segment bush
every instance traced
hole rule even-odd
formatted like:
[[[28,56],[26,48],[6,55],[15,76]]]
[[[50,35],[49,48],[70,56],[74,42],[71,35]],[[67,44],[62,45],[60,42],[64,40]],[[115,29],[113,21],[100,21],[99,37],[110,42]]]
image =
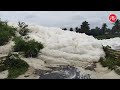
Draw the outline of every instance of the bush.
[[[103,50],[104,50],[106,55],[105,58],[101,58],[100,60],[100,64],[101,63],[103,67],[108,67],[108,69],[115,70],[116,73],[119,74],[120,74],[120,70],[117,69],[117,67],[120,67],[120,52],[113,50],[108,46],[104,47],[103,46]]]
[[[40,49],[43,49],[43,45],[42,44],[35,41],[35,40],[31,40],[26,43],[26,47],[24,53],[25,51],[25,57],[37,57],[38,53],[39,53]]]
[[[9,32],[7,32],[3,31],[5,32],[0,32],[0,46],[4,45],[10,40],[11,36]]]
[[[22,36],[28,35],[26,34],[30,31],[29,30],[27,27],[29,26],[27,25],[23,22],[18,22],[18,26],[20,27],[19,34]]]
[[[24,41],[22,38],[18,37],[15,39],[15,46],[13,47],[14,49],[14,51],[19,52],[23,52],[26,58],[27,57],[37,57],[38,53],[39,53],[40,49],[43,49],[43,45],[42,44],[35,41],[36,40]]]
[[[8,76],[9,79],[15,78],[22,74],[23,74],[27,71],[29,66],[25,61],[21,60],[17,54],[9,54],[6,58],[6,59],[3,63],[6,68],[7,68],[9,73]]]
[[[0,21],[0,46],[1,46],[7,43],[11,38],[15,36],[16,32],[16,28],[12,27],[13,26],[9,26],[8,27],[7,22],[4,22]]]
[[[26,46],[26,42],[21,38],[23,37],[16,37],[15,39],[14,37],[15,44],[14,48],[13,46],[15,52],[23,52],[21,51],[25,50]]]
[[[120,60],[115,60],[114,58],[108,57],[104,60],[102,60],[100,61],[103,67],[107,67],[112,70],[115,70],[116,68],[116,66],[120,66]]]

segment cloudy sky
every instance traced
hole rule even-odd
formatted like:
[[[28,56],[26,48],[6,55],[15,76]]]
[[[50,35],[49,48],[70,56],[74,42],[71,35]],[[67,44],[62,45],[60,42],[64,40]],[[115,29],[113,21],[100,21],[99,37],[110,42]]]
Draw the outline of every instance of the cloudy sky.
[[[79,26],[82,22],[86,20],[87,21],[89,22],[91,28],[94,28],[96,26],[102,27],[100,26],[104,23],[107,23],[108,27],[111,28],[112,24],[109,20],[109,18],[108,18],[111,13],[116,14],[118,19],[120,19],[120,11],[0,11],[0,17],[2,20],[6,20],[10,22],[15,22],[22,21],[31,23],[35,23],[43,26],[58,27],[72,27]]]

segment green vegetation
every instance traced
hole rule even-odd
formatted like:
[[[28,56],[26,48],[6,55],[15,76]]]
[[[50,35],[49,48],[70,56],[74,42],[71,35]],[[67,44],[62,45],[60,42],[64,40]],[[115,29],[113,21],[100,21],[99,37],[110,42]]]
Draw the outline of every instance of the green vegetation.
[[[17,54],[10,54],[12,53],[8,54],[8,56],[6,56],[4,61],[3,61],[1,65],[0,63],[1,67],[0,65],[0,71],[8,70],[9,74],[8,75],[8,79],[11,79],[16,78],[20,75],[24,74],[28,69],[29,66],[25,61],[21,60]]]
[[[15,46],[14,44],[12,53],[10,53],[6,56],[2,57],[0,57],[0,72],[5,71],[3,70],[8,70],[9,74],[8,73],[8,78],[6,79],[11,79],[16,78],[20,75],[25,73],[28,69],[29,66],[24,60],[20,59],[19,55],[18,54],[14,54],[14,52],[22,52],[26,58],[29,57],[37,57],[37,56],[40,51],[40,50],[44,48],[42,44],[37,42],[34,40],[30,40],[28,41],[29,36],[27,36],[28,32],[29,32],[28,25],[27,25],[23,22],[18,22],[19,30],[19,31],[16,30],[18,29],[11,26],[8,26],[7,22],[4,22],[0,20],[0,46],[7,44],[11,39],[15,42]],[[19,38],[16,34],[17,31],[21,36]]]
[[[116,66],[120,66],[120,60],[115,60],[114,58],[108,57],[104,60],[101,60],[101,65],[102,63],[103,67],[107,67],[112,70],[117,68],[116,67]]]
[[[20,27],[19,32],[20,35],[23,36],[28,35],[26,34],[30,31],[29,30],[27,27],[29,26],[27,25],[23,22],[18,22],[18,26]]]
[[[107,24],[105,23],[102,24],[101,28],[97,27],[97,26],[94,28],[90,29],[90,25],[87,21],[83,21],[81,25],[79,26],[81,27],[76,27],[74,28],[70,27],[69,31],[75,31],[77,33],[84,33],[88,35],[92,35],[94,37],[98,39],[108,39],[116,37],[120,37],[120,21],[118,18],[118,21],[117,19],[115,23],[113,23],[113,27],[111,29],[107,27]],[[67,28],[62,28],[63,30],[67,30]]]
[[[15,52],[23,52],[26,58],[27,57],[37,57],[37,56],[41,49],[43,49],[43,45],[42,44],[35,41],[36,40],[24,41],[21,37],[17,37],[16,39],[15,37],[15,46],[13,47]]]
[[[107,67],[112,70],[116,70],[114,71],[118,74],[120,74],[120,70],[117,68],[120,67],[120,51],[117,51],[113,50],[108,46],[102,48],[104,49],[106,55],[105,58],[101,58],[100,60],[100,64],[101,63],[103,67]]]
[[[120,37],[120,35],[100,35],[98,36],[93,36],[96,38],[100,40],[104,39],[108,39],[116,37]]]
[[[42,44],[35,41],[35,40],[31,40],[27,42],[25,52],[25,56],[28,57],[37,57],[38,54],[41,49],[43,49],[43,45]]]
[[[80,33],[81,32],[82,33],[89,34],[90,27],[88,22],[86,21],[82,22]]]
[[[26,48],[26,42],[21,38],[23,37],[16,37],[15,39],[14,37],[15,45],[14,47],[13,45],[14,52],[21,52],[25,50]]]
[[[7,22],[4,22],[0,20],[0,46],[4,45],[8,42],[9,42],[10,39],[15,36],[16,30],[17,29],[13,27],[8,25]]]

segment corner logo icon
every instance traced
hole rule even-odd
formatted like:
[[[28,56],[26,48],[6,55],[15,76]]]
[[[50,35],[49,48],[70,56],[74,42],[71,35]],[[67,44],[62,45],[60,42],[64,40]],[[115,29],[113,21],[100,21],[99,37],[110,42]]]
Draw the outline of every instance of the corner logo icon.
[[[118,17],[114,14],[110,14],[109,19],[111,22],[116,22],[117,18]]]

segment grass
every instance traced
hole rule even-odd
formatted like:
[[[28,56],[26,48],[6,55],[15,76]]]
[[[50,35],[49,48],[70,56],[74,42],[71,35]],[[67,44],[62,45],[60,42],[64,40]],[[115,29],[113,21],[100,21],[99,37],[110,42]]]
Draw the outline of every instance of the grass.
[[[40,51],[40,50],[44,48],[43,44],[40,43],[34,40],[32,40],[26,41],[22,39],[22,38],[24,35],[26,40],[27,39],[30,37],[26,36],[28,34],[29,30],[27,27],[29,26],[27,25],[23,22],[19,22],[18,25],[20,27],[19,31],[18,31],[21,36],[19,37],[18,38],[16,34],[17,30],[17,29],[13,27],[8,25],[7,22],[4,22],[0,20],[0,46],[7,44],[12,38],[15,43],[15,45],[13,47],[13,52],[20,52],[24,53],[24,56],[27,57],[37,57],[37,56]],[[5,71],[3,70],[8,70],[9,73],[7,79],[12,79],[16,78],[20,75],[25,73],[28,69],[29,65],[23,60],[20,57],[19,59],[19,55],[10,53],[9,52],[8,56],[4,57],[4,58],[3,62],[0,62],[0,72]]]
[[[28,69],[28,66],[24,67],[14,68],[13,67],[8,70],[9,74],[8,75],[8,79],[12,79],[16,78],[20,75],[24,74]]]
[[[20,75],[24,74],[28,69],[29,66],[24,60],[20,59],[18,55],[16,54],[8,54],[8,55],[2,64],[1,64],[0,68],[0,72],[6,70],[8,70],[9,73],[7,79],[12,79],[16,78]]]
[[[0,21],[0,46],[5,45],[8,41],[9,43],[9,41],[11,38],[16,36],[16,31],[17,29],[13,27],[8,25],[7,22]]]
[[[106,46],[108,47],[103,47],[103,51],[104,50],[106,55],[105,58],[101,58],[100,61],[101,65],[104,67],[108,67],[108,69],[115,70],[116,73],[120,75],[120,69],[117,68],[120,67],[120,52],[118,51],[112,50],[110,47]]]
[[[115,60],[114,58],[108,57],[104,60],[102,60],[100,61],[103,67],[107,67],[112,70],[115,70],[117,66],[120,66],[120,60]]]

